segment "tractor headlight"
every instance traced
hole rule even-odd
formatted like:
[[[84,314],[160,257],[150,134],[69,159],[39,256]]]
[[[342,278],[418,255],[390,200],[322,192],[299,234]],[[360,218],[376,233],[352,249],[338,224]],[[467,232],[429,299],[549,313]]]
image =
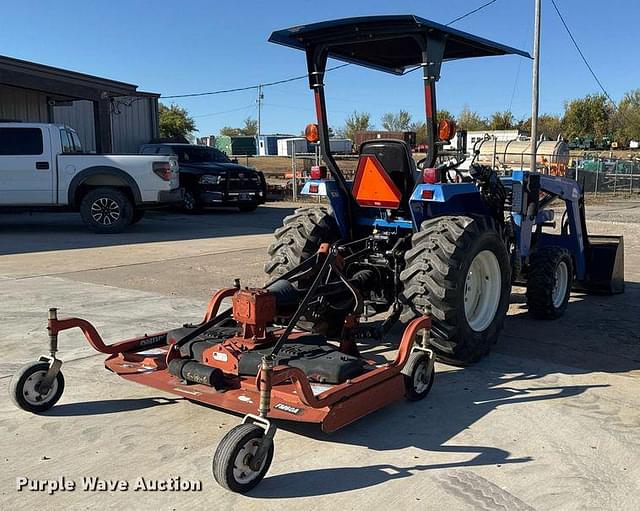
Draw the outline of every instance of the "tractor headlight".
[[[205,175],[200,178],[199,183],[202,184],[208,184],[217,185],[222,183],[224,179],[224,175]]]

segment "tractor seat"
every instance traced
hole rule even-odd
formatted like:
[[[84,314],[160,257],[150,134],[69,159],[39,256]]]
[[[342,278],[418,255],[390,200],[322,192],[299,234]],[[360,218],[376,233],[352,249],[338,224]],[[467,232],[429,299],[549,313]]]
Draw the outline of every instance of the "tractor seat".
[[[403,140],[391,139],[375,139],[364,142],[361,146],[360,151],[360,157],[365,156],[375,156],[398,189],[401,193],[401,203],[399,209],[405,212],[409,212],[409,199],[418,180],[419,174],[409,144]]]

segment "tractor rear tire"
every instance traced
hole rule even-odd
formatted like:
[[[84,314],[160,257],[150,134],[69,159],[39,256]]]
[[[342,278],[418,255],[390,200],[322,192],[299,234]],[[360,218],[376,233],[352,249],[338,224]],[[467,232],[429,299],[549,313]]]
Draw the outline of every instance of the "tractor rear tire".
[[[541,247],[531,254],[529,265],[526,294],[529,311],[535,319],[557,319],[563,315],[567,307],[573,280],[573,267],[571,255],[568,250],[555,246]]]
[[[294,213],[284,218],[283,225],[274,232],[275,239],[268,248],[269,260],[264,267],[264,271],[271,279],[283,275],[317,252],[322,243],[331,243],[339,239],[339,232],[335,220],[327,208],[316,206],[296,209]]]
[[[431,346],[440,360],[461,365],[473,363],[487,354],[502,330],[509,304],[511,281],[511,267],[505,242],[495,221],[488,217],[444,216],[422,222],[420,231],[412,235],[412,247],[405,255],[405,268],[401,273],[403,288],[401,299],[403,306],[401,320],[405,323],[420,315],[429,314],[432,320]]]

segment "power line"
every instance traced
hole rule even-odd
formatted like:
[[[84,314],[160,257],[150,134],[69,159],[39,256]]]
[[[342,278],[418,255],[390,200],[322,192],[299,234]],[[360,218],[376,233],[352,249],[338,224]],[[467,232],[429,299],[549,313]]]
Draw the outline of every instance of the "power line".
[[[615,103],[610,96],[600,81],[580,48],[568,26],[563,17],[558,7],[555,2],[555,0],[550,0],[561,21],[569,36],[582,59],[584,63],[603,92],[606,97],[612,102],[610,103]]]
[[[245,110],[247,110],[251,108],[254,108],[255,104],[251,104],[246,106],[232,109],[223,111],[213,112],[214,113],[201,114],[192,116],[193,118],[197,118],[213,116],[229,113]]]
[[[461,20],[483,9],[496,2],[498,0],[491,0],[482,5],[477,8],[470,11],[456,18],[445,24],[445,26],[449,26],[456,22]]]
[[[510,100],[508,110],[510,112],[512,111],[512,107],[516,92],[520,72],[521,64],[523,59],[518,59],[518,65],[516,74]]]
[[[309,74],[307,74],[266,83],[253,85],[242,87],[205,92],[175,95],[161,96],[164,99],[171,99],[195,97],[214,95],[252,90],[256,90],[260,87],[267,87],[295,81],[308,78]],[[490,0],[490,1],[446,23],[445,26],[449,26],[456,22],[461,20],[479,11],[496,2],[498,0]],[[348,63],[343,64],[332,67],[326,69],[326,72],[336,70],[351,65]],[[417,67],[405,72],[405,74],[420,68],[420,66]]]
[[[195,97],[213,95],[251,90],[256,90],[261,87],[265,87],[277,85],[303,79],[307,78],[310,75],[308,74],[298,76],[280,80],[266,83],[253,85],[244,87],[207,92],[176,95],[163,96],[161,97],[167,99],[180,98]],[[348,63],[343,64],[332,67],[326,69],[326,72],[335,70],[351,65]]]

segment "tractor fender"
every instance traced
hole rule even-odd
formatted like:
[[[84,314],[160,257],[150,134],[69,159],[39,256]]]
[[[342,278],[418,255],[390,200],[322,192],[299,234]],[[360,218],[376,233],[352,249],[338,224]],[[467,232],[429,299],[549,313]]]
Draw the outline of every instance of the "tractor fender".
[[[482,200],[478,189],[474,183],[439,183],[435,184],[418,184],[415,188],[409,201],[414,228],[421,225],[426,219],[447,215],[468,215],[491,216],[490,211]]]
[[[417,201],[421,202],[427,200],[435,202],[446,202],[456,195],[469,194],[479,194],[478,189],[474,183],[440,183],[436,184],[421,184],[417,185],[412,194],[409,202]],[[433,191],[433,197],[429,199],[424,199],[423,191]]]

